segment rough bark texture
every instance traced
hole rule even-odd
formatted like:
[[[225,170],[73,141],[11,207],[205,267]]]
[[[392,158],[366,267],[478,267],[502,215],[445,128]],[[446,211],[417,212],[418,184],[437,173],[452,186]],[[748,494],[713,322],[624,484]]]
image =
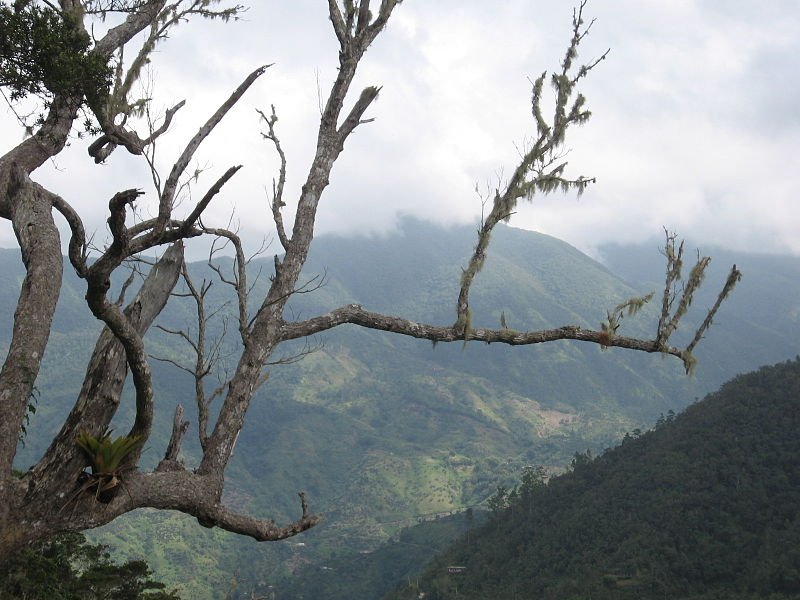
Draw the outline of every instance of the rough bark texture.
[[[86,465],[86,459],[74,442],[79,431],[87,431],[95,436],[101,435],[107,428],[117,410],[128,369],[124,347],[108,328],[104,328],[92,353],[81,390],[77,400],[60,431],[43,457],[32,470],[29,476],[35,488],[41,488],[42,494],[54,494],[64,480],[75,480]],[[182,243],[173,244],[148,275],[135,297],[124,310],[124,314],[139,335],[143,335],[166,304],[177,280],[183,260]]]
[[[10,498],[13,494],[12,479],[12,465],[23,420],[47,343],[59,293],[63,267],[59,234],[52,217],[52,207],[47,193],[32,184],[22,169],[15,171],[13,183],[8,193],[14,207],[11,218],[20,247],[26,271],[15,314],[11,344],[0,374],[0,478],[0,499]],[[0,524],[8,520],[11,502],[0,501]]]

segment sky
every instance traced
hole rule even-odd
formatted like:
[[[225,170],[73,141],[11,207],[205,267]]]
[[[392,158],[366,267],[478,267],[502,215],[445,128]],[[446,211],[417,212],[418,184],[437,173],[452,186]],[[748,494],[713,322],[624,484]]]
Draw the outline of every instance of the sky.
[[[567,137],[569,174],[598,178],[581,198],[557,193],[521,205],[510,224],[556,236],[591,254],[604,242],[632,243],[658,239],[666,228],[698,244],[747,251],[800,254],[800,211],[797,200],[800,143],[800,4],[796,0],[589,0],[584,16],[597,19],[581,48],[581,60],[589,62],[610,48],[610,53],[582,85],[593,119]],[[363,59],[351,95],[351,103],[365,85],[383,86],[379,98],[366,114],[375,121],[358,128],[347,142],[320,205],[317,233],[384,235],[408,215],[444,224],[477,223],[482,205],[477,190],[492,190],[516,165],[519,150],[534,133],[530,109],[530,80],[559,66],[571,32],[572,4],[559,0],[405,0]],[[236,227],[251,249],[275,237],[267,197],[278,163],[272,147],[262,139],[256,109],[278,111],[278,132],[288,160],[287,221],[313,156],[320,106],[336,74],[337,45],[323,0],[253,1],[238,22],[189,22],[178,27],[153,57],[148,77],[152,111],[159,113],[181,99],[188,101],[158,145],[158,163],[165,174],[190,137],[248,73],[263,64],[273,64],[201,147],[190,170],[204,170],[189,192],[198,198],[229,165],[245,165],[214,202],[205,219],[206,224]],[[152,215],[155,197],[146,163],[119,150],[99,167],[86,156],[86,142],[74,139],[68,149],[32,177],[71,202],[83,215],[88,229],[104,240],[107,201],[116,191],[137,186],[147,192],[138,206],[140,216]],[[0,143],[5,150],[22,139],[23,131],[5,106],[0,109]],[[0,226],[0,246],[15,246],[10,226]]]

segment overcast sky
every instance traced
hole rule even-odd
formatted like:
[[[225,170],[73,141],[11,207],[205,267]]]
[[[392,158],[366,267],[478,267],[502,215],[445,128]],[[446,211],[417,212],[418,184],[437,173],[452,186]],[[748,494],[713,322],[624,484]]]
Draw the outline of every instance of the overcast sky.
[[[592,0],[584,12],[596,22],[581,51],[587,62],[611,47],[611,53],[582,86],[594,118],[569,138],[569,174],[598,177],[583,198],[559,194],[537,198],[512,218],[512,225],[555,235],[588,252],[605,241],[634,242],[659,237],[664,226],[699,243],[748,250],[800,253],[800,211],[797,200],[800,144],[800,6],[796,0]],[[402,214],[444,223],[476,223],[481,206],[473,188],[495,187],[498,175],[513,171],[518,149],[532,133],[529,79],[558,66],[570,34],[572,4],[559,0],[405,0],[362,61],[353,96],[365,85],[382,85],[380,97],[367,114],[376,121],[355,131],[336,165],[319,213],[318,232],[378,234],[393,230]],[[273,150],[261,139],[255,109],[275,105],[280,118],[278,132],[289,160],[287,202],[296,198],[313,154],[320,99],[335,76],[337,45],[323,0],[255,1],[237,23],[189,23],[179,27],[153,58],[153,107],[160,110],[184,98],[188,101],[158,149],[165,170],[192,134],[248,73],[261,64],[275,63],[199,150],[197,164],[208,169],[193,191],[198,195],[233,163],[246,166],[218,197],[205,222],[226,225],[233,211],[242,235],[253,242],[273,235],[266,194],[277,165]],[[66,198],[84,214],[88,229],[104,237],[107,200],[117,190],[138,186],[149,193],[140,210],[146,215],[154,196],[145,163],[118,150],[99,168],[87,158],[84,143],[76,139],[70,148],[33,177]],[[8,149],[24,135],[6,108],[0,109],[0,141]],[[9,226],[0,229],[0,246],[14,246]]]

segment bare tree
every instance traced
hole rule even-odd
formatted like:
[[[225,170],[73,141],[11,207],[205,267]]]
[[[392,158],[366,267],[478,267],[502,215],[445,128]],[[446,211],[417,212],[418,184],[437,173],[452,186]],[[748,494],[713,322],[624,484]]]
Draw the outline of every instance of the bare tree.
[[[90,257],[83,221],[67,200],[34,182],[30,174],[62,150],[82,111],[94,118],[96,139],[88,149],[95,162],[105,161],[119,148],[149,160],[154,141],[165,132],[183,102],[168,110],[163,120],[141,137],[129,124],[147,102],[131,99],[132,87],[152,50],[176,24],[193,17],[234,18],[240,7],[219,8],[214,0],[134,0],[115,2],[61,0],[57,6],[52,2],[16,3],[14,10],[23,15],[35,9],[52,21],[61,33],[84,43],[74,51],[82,77],[67,83],[43,77],[38,87],[20,91],[15,80],[0,80],[20,93],[43,92],[49,99],[37,132],[0,157],[0,215],[13,224],[27,272],[15,315],[12,341],[0,377],[0,559],[23,545],[59,532],[95,528],[139,507],[177,510],[195,516],[203,526],[216,526],[260,540],[279,540],[308,529],[319,521],[300,494],[300,518],[287,525],[234,512],[222,504],[224,473],[254,394],[264,380],[263,370],[281,344],[348,323],[435,342],[477,341],[524,345],[567,339],[676,356],[690,369],[693,350],[741,274],[734,267],[718,299],[686,349],[673,346],[669,341],[703,277],[709,259],[701,258],[682,283],[683,248],[668,234],[666,252],[668,264],[660,317],[651,340],[627,337],[617,332],[623,317],[634,313],[651,297],[635,298],[608,310],[608,319],[598,331],[571,325],[539,332],[474,327],[471,317],[469,292],[483,265],[493,229],[512,215],[519,201],[558,190],[582,192],[594,179],[565,176],[564,145],[568,130],[591,117],[577,86],[607,55],[585,64],[576,63],[579,46],[591,27],[583,21],[583,2],[573,15],[573,33],[560,68],[533,81],[531,106],[536,131],[510,178],[486,200],[490,208],[480,224],[476,247],[463,272],[452,325],[425,324],[348,305],[306,320],[288,320],[284,311],[289,298],[305,288],[298,282],[312,242],[317,209],[335,163],[351,133],[371,120],[364,115],[379,93],[378,87],[363,88],[348,112],[344,108],[356,70],[369,46],[385,27],[400,0],[382,0],[376,8],[367,0],[328,0],[329,17],[339,44],[339,69],[323,107],[314,157],[301,189],[291,231],[284,224],[286,159],[277,134],[275,110],[261,115],[266,131],[263,135],[280,157],[280,168],[272,191],[271,210],[283,254],[276,257],[267,296],[254,302],[248,296],[246,260],[236,233],[205,225],[200,217],[239,166],[230,167],[183,216],[175,207],[187,167],[201,143],[267,67],[252,71],[187,144],[163,181],[155,170],[152,177],[158,192],[156,217],[137,221],[132,209],[143,193],[134,189],[117,192],[107,204],[111,242]],[[202,235],[223,236],[235,249],[233,276],[221,276],[234,289],[237,327],[243,349],[227,380],[208,397],[203,384],[216,350],[206,344],[204,299],[208,283],[187,287],[198,309],[198,338],[175,329],[192,344],[197,361],[190,371],[195,377],[202,459],[192,470],[176,460],[187,425],[179,408],[165,456],[151,473],[137,469],[140,453],[152,430],[154,397],[151,372],[143,336],[167,302],[183,267],[183,241]],[[86,282],[88,308],[105,326],[90,360],[83,385],[69,416],[39,462],[22,475],[12,470],[17,441],[48,339],[62,276],[61,243],[53,211],[64,217],[71,231],[68,255],[75,272]],[[108,472],[88,476],[86,447],[101,442],[116,411],[128,371],[135,387],[135,418],[118,465]],[[128,259],[166,245],[166,249],[135,296],[125,307],[109,298],[111,274]],[[86,29],[91,17],[118,17],[119,23],[92,43]],[[554,109],[546,116],[541,96],[548,80],[555,93]],[[85,85],[97,64],[114,66],[97,84]],[[222,404],[213,423],[207,405],[218,395]],[[124,54],[137,39],[140,43],[129,64]]]

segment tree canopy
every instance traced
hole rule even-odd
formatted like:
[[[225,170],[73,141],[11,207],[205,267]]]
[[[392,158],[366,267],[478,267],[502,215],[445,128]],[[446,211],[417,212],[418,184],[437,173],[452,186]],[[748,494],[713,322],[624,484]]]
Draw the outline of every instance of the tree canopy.
[[[12,102],[31,94],[50,99],[56,94],[77,94],[86,97],[96,97],[110,82],[111,70],[105,58],[90,52],[91,42],[89,36],[71,23],[69,13],[62,14],[51,6],[30,2],[15,2],[14,6],[0,5],[0,86],[8,88]]]
[[[105,545],[88,543],[81,533],[64,533],[20,551],[0,568],[0,598],[24,598],[28,600],[100,600],[110,598],[117,600],[178,600],[179,596],[165,589],[164,585],[152,579],[148,566],[142,561],[130,561],[120,564],[112,560]]]

